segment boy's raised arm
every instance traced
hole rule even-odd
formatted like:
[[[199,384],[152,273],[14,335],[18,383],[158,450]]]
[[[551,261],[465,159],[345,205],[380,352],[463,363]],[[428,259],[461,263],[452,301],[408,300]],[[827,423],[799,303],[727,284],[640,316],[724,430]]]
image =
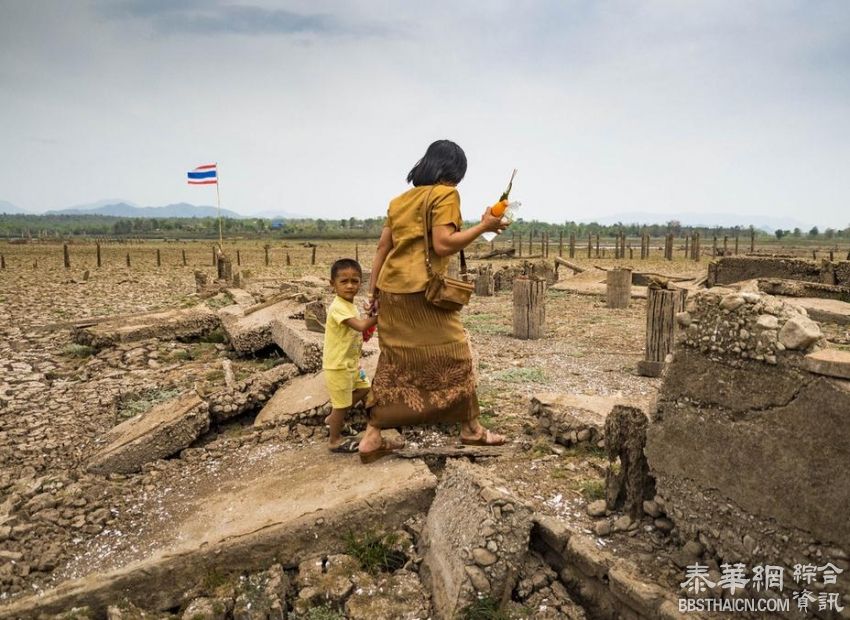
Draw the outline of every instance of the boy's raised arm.
[[[365,318],[358,318],[354,317],[343,320],[342,323],[358,332],[362,332],[377,324],[377,315]]]

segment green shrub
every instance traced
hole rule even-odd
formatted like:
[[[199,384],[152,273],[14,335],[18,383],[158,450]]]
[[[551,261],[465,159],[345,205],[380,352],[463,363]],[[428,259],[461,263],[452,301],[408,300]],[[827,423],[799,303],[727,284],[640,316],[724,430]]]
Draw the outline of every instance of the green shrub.
[[[62,351],[64,355],[73,357],[86,358],[96,354],[96,349],[90,346],[72,343],[65,346]]]
[[[368,531],[359,535],[349,532],[345,537],[346,553],[357,559],[364,570],[373,574],[383,571],[393,571],[403,566],[406,559],[405,555],[394,547],[398,542],[398,536],[393,533],[380,533]]]

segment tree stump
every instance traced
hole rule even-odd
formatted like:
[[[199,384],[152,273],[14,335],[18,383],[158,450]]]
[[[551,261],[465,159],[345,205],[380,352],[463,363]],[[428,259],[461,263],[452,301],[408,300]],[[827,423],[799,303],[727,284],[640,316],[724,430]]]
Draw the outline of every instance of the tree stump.
[[[182,263],[184,267],[188,265],[187,264],[186,250],[184,249],[181,250],[182,256]]]
[[[606,474],[606,501],[608,509],[615,510],[622,508],[634,521],[643,517],[643,501],[650,499],[655,495],[655,487],[644,452],[648,419],[642,410],[624,405],[615,405],[607,417],[604,430],[606,450],[608,454],[609,464]],[[619,460],[619,470],[612,467]]]
[[[311,265],[315,265],[316,263],[316,246],[314,245],[311,250]]]
[[[63,262],[65,269],[70,269],[71,265],[70,260],[69,248],[66,242],[63,246]]]
[[[546,281],[538,278],[518,277],[513,280],[513,336],[520,339],[538,339],[544,337],[545,327],[545,299],[547,287]]]
[[[675,318],[676,314],[684,311],[687,289],[663,289],[650,286],[647,291],[647,314],[645,360],[638,362],[637,373],[643,376],[656,377],[661,376],[664,368],[667,354],[671,352],[674,344],[676,323]]]
[[[100,268],[102,264],[101,257],[101,247],[99,243],[96,243],[96,263],[98,268]]]
[[[6,267],[5,256],[2,254],[0,254],[0,269],[4,269],[5,271]]]
[[[161,253],[160,249],[156,249],[156,263],[157,267],[161,267]]]
[[[631,296],[632,274],[631,270],[627,269],[612,269],[607,272],[607,281],[606,285],[607,301],[607,308],[622,309],[629,307]]]
[[[481,296],[494,296],[495,286],[491,265],[488,265],[480,269],[478,275],[475,280],[475,294]]]
[[[131,267],[131,261],[130,254],[128,251],[126,254],[126,265],[127,267]]]
[[[269,265],[269,253],[270,247],[267,243],[264,247],[265,255],[265,266],[268,267]]]

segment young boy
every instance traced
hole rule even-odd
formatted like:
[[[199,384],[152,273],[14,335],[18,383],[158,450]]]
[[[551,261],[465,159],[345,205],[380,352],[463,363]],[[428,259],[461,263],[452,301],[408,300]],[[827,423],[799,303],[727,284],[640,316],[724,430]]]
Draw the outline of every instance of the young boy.
[[[362,277],[362,269],[358,262],[352,259],[340,259],[331,266],[331,285],[336,295],[328,310],[326,323],[323,356],[323,370],[333,409],[325,420],[329,427],[329,449],[334,452],[357,452],[357,440],[343,440],[341,432],[347,413],[354,404],[365,398],[371,383],[360,368],[360,359],[362,343],[362,333],[377,324],[377,315],[362,319],[353,301],[360,288]]]

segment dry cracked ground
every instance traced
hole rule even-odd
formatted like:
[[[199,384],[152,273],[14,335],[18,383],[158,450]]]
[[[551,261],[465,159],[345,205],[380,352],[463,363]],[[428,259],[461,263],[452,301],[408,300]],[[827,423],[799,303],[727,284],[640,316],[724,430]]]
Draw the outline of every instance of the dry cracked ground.
[[[138,474],[99,476],[85,473],[80,464],[90,455],[93,441],[122,420],[150,408],[154,403],[195,385],[208,390],[224,385],[221,359],[230,357],[238,380],[278,363],[274,352],[242,359],[216,338],[191,342],[147,340],[96,351],[74,344],[67,322],[84,317],[125,314],[208,303],[195,296],[194,268],[213,274],[208,243],[104,246],[104,266],[96,268],[92,246],[71,246],[71,269],[62,268],[62,245],[3,245],[7,268],[0,272],[0,600],[48,588],[99,562],[106,554],[138,553],[146,532],[164,528],[186,508],[185,491],[213,483],[218,470],[250,476],[270,454],[325,440],[319,427],[259,431],[251,427],[251,415],[213,429],[179,457],[152,462]],[[635,298],[628,310],[609,310],[600,295],[550,290],[547,299],[547,335],[543,340],[523,341],[511,337],[512,294],[476,297],[463,313],[477,356],[484,424],[511,438],[509,456],[483,461],[539,513],[566,521],[571,529],[597,535],[599,526],[587,513],[587,504],[602,497],[606,462],[602,450],[565,448],[538,434],[528,406],[533,394],[548,392],[617,396],[644,406],[655,396],[660,380],[636,376],[635,364],[643,356],[645,301]],[[358,253],[365,266],[372,257],[372,243],[318,242],[317,265],[310,265],[310,248],[276,243],[267,268],[262,244],[239,244],[241,267],[255,278],[282,281],[309,274],[323,277],[334,258]],[[674,587],[682,573],[667,533],[648,520],[597,538],[597,545],[634,559],[651,578]],[[659,260],[627,261],[640,270],[700,276],[705,265],[679,260],[669,263]],[[453,428],[404,429],[412,446],[454,445]],[[613,266],[614,260],[576,259],[582,266]],[[599,272],[575,276],[576,283],[600,282]],[[548,583],[544,569],[526,575],[528,579]],[[182,265],[181,248],[189,247],[187,267]],[[141,506],[158,506],[156,511],[139,512]],[[156,265],[156,248],[161,248],[161,267]],[[351,456],[351,468],[362,466]]]

